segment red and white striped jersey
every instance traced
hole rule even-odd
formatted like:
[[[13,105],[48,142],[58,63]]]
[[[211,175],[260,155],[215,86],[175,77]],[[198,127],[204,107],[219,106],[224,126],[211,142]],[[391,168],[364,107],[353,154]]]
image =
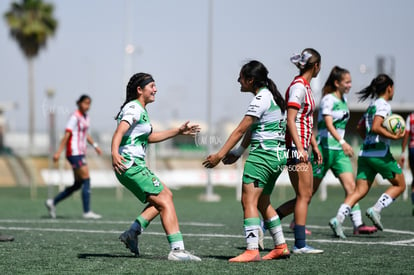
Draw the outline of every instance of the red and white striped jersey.
[[[89,127],[90,123],[89,118],[86,114],[84,115],[77,109],[70,117],[66,127],[65,131],[71,134],[66,146],[66,156],[85,155],[87,146],[87,131]]]
[[[286,92],[286,97],[287,107],[293,107],[299,109],[295,119],[296,125],[297,130],[300,141],[302,145],[305,149],[309,149],[312,134],[313,124],[313,114],[315,107],[315,102],[310,85],[306,79],[301,76],[296,76],[288,88]],[[288,130],[286,130],[286,147],[296,147]]]
[[[410,114],[409,114],[406,120],[406,132],[409,132],[409,142],[408,144],[409,148],[414,148],[414,112]]]

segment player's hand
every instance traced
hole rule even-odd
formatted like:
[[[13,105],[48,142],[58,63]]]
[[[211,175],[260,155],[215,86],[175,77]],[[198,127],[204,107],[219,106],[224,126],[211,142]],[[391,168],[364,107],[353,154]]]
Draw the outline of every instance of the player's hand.
[[[227,165],[235,163],[240,157],[240,156],[234,154],[230,151],[223,159],[223,161],[222,159],[223,164]]]
[[[60,155],[60,153],[55,153],[53,156],[53,160],[55,163],[58,162]]]
[[[100,147],[96,146],[98,147],[95,147],[95,150],[98,155],[102,155],[102,149],[101,151]]]
[[[302,148],[303,149],[298,149],[297,152],[298,156],[296,157],[298,158],[300,162],[305,162],[305,163],[309,161],[309,159],[308,152],[306,151]]]
[[[397,140],[403,138],[404,138],[405,134],[405,131],[400,131],[394,135],[394,139]]]
[[[112,164],[113,168],[116,173],[120,174],[126,170],[127,169],[125,165],[124,166],[124,162],[126,162],[125,158],[121,155],[118,153],[116,153],[112,155]]]
[[[342,143],[342,148],[346,156],[351,157],[353,157],[354,156],[354,152],[352,147],[346,142],[343,145]]]
[[[401,168],[403,168],[405,163],[405,156],[403,155],[401,155],[398,161],[398,165],[399,164]]]
[[[189,125],[189,120],[182,125],[180,126],[178,130],[179,130],[179,134],[186,135],[196,136],[196,134],[200,132],[201,129],[199,125],[195,124],[196,125]]]
[[[318,165],[322,164],[323,159],[322,156],[321,152],[320,152],[319,148],[315,147],[317,148],[313,148],[313,155],[315,163],[319,164]]]
[[[209,155],[203,163],[202,163],[204,167],[209,168],[214,168],[221,160],[221,158],[216,154],[211,154],[213,155]]]

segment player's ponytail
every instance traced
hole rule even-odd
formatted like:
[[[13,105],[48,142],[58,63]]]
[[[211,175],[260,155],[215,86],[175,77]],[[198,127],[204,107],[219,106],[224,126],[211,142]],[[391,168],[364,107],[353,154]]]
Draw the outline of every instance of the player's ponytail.
[[[284,112],[285,114],[286,106],[285,100],[282,96],[278,90],[276,85],[273,81],[272,79],[268,78],[267,81],[267,87],[271,92],[276,103],[280,108],[283,114]]]
[[[115,120],[117,120],[120,113],[123,107],[129,102],[138,98],[137,89],[139,87],[143,88],[150,82],[154,81],[151,75],[147,73],[135,73],[130,79],[127,85],[126,90],[126,98],[124,102],[120,108],[120,110],[116,116],[115,115]]]
[[[357,93],[359,96],[359,102],[364,101],[369,98],[374,99],[372,98],[377,98],[384,94],[386,91],[387,87],[395,85],[393,81],[388,75],[384,74],[379,74],[378,76],[371,81],[370,85],[366,87],[362,90]]]
[[[241,69],[241,75],[246,79],[253,79],[252,89],[255,90],[265,87],[269,89],[272,94],[274,99],[276,103],[280,108],[283,114],[285,112],[286,108],[285,100],[281,95],[277,88],[276,84],[268,77],[268,71],[266,67],[260,62],[255,60],[252,60],[244,65]]]

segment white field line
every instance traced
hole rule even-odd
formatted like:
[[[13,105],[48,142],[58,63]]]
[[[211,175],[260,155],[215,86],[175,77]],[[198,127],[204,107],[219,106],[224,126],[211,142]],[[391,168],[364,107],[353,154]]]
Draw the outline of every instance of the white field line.
[[[119,234],[124,231],[110,230],[98,230],[80,229],[58,228],[39,228],[27,227],[9,226],[11,227],[0,226],[0,230],[23,231],[61,232],[75,233],[108,234]],[[414,246],[414,238],[405,240],[395,241],[359,241],[335,239],[315,239],[309,238],[307,242],[328,243],[338,243],[362,245],[378,245],[378,244],[394,246]],[[41,220],[0,220],[0,223],[50,223],[86,223],[95,224],[99,223],[104,224],[110,224],[110,221],[71,221]],[[202,238],[242,238],[242,235],[220,234],[210,234],[206,233],[202,234],[183,233],[184,236]],[[414,235],[414,232],[410,231],[392,230],[383,230],[386,232],[403,235]],[[144,235],[165,235],[165,232],[154,232],[146,231]],[[328,227],[307,225],[308,228],[322,228],[326,229]],[[199,226],[204,226],[204,223],[195,223]],[[286,238],[286,240],[293,241],[293,238]],[[122,223],[119,221],[112,222],[116,224]],[[207,226],[211,226],[213,224],[207,224]],[[266,237],[266,239],[271,239],[270,237]],[[129,222],[121,222],[125,224]]]

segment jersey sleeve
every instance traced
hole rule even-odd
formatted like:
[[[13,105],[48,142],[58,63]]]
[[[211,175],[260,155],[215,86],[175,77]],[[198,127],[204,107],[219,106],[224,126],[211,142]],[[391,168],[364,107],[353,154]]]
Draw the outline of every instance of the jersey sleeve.
[[[76,115],[72,114],[74,115],[71,115],[66,125],[65,131],[68,132],[72,133],[76,128],[78,123],[78,119],[77,119]]]
[[[391,113],[391,106],[387,103],[384,101],[377,101],[376,111],[375,115],[378,116],[380,116],[384,118],[390,115]]]
[[[254,116],[252,117],[260,118],[263,114],[270,106],[270,101],[269,101],[267,96],[263,95],[256,95],[251,102],[245,115]]]
[[[330,96],[328,95],[323,97],[320,104],[321,114],[323,115],[327,115],[332,116],[332,114],[334,102],[333,98]]]
[[[125,121],[131,125],[140,120],[141,115],[141,111],[139,107],[133,104],[132,104],[125,106],[125,109],[123,110],[123,114],[121,120],[121,121]]]
[[[289,96],[287,104],[288,107],[294,107],[298,109],[300,109],[302,104],[304,101],[306,93],[305,87],[301,83],[297,83],[293,85],[292,85],[289,90]]]

